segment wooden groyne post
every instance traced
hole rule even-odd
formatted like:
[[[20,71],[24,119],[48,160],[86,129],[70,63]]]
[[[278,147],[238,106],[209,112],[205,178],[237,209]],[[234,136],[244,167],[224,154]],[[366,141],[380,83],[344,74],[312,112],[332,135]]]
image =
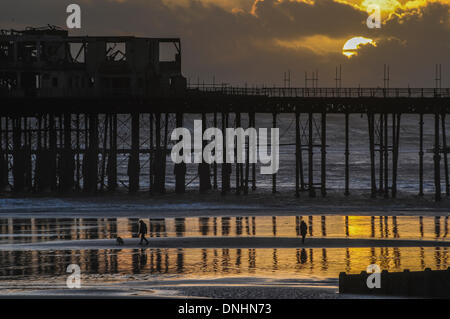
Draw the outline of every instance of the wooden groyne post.
[[[450,267],[446,270],[436,270],[432,271],[429,267],[422,271],[413,271],[405,270],[402,272],[390,272],[383,270],[381,273],[375,274],[380,276],[380,287],[370,288],[367,283],[369,276],[373,275],[364,271],[359,274],[347,274],[344,272],[339,273],[339,293],[344,294],[354,294],[391,296],[445,298],[450,298]]]

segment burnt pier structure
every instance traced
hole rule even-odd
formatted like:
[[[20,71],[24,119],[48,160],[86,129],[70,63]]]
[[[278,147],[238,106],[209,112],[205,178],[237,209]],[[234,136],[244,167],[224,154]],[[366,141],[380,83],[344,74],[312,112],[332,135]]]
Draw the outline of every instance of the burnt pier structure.
[[[105,37],[70,37],[66,31],[51,27],[40,29],[31,28],[23,31],[0,31],[0,190],[10,190],[14,192],[62,192],[83,191],[89,193],[112,191],[124,185],[131,194],[139,191],[142,179],[146,177],[151,193],[166,193],[167,168],[172,142],[169,137],[173,128],[183,126],[185,114],[197,114],[203,121],[203,132],[209,123],[218,128],[240,127],[243,116],[247,127],[257,127],[258,114],[271,114],[273,127],[279,127],[279,114],[290,113],[295,121],[295,173],[293,180],[296,197],[304,192],[311,197],[327,195],[327,115],[342,114],[345,143],[345,196],[351,192],[350,147],[351,116],[364,116],[367,120],[368,146],[370,161],[371,195],[389,198],[397,196],[399,150],[402,116],[406,114],[416,114],[418,128],[417,137],[420,144],[418,182],[420,196],[424,195],[424,153],[431,148],[434,156],[434,195],[437,202],[443,194],[450,196],[445,118],[450,111],[450,88],[240,88],[225,86],[214,86],[189,88],[181,72],[181,44],[179,39],[165,38]],[[246,195],[257,187],[256,165],[249,162],[248,145],[244,164],[187,164],[197,166],[200,193],[218,189],[224,194],[231,192]],[[183,193],[192,181],[186,178],[186,164],[176,164],[174,169],[176,193]],[[428,146],[424,142],[424,116],[434,116],[434,144]],[[118,169],[126,166],[128,181],[118,180]],[[314,156],[320,156],[320,171],[313,171]],[[277,193],[277,174],[272,175],[272,192]],[[235,185],[231,185],[231,175],[235,174]],[[445,190],[441,190],[441,179],[444,179]]]

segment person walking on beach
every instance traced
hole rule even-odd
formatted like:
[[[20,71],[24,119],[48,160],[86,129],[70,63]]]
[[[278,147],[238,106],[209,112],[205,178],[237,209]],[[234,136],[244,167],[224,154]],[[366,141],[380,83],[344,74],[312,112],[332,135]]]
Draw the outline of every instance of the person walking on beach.
[[[149,243],[145,236],[147,233],[147,225],[141,220],[139,220],[139,229],[138,233],[141,239],[139,245],[142,245],[144,240],[145,241],[147,246]]]
[[[302,220],[300,224],[300,234],[302,237],[302,244],[304,244],[306,235],[307,235],[307,224]]]

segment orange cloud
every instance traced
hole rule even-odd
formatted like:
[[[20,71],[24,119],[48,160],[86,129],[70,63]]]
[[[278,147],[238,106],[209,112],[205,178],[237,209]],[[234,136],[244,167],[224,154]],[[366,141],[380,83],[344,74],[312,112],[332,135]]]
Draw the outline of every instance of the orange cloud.
[[[346,39],[337,39],[333,38],[323,35],[314,35],[300,38],[295,40],[282,40],[278,39],[274,40],[274,45],[281,47],[294,50],[307,50],[311,51],[316,54],[321,56],[326,55],[332,53],[340,53],[342,50],[342,46]]]

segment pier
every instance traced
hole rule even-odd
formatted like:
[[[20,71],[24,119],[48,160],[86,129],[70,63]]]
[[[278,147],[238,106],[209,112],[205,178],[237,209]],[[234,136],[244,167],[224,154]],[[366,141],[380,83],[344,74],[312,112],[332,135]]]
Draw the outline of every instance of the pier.
[[[327,115],[342,114],[342,128],[345,133],[345,195],[351,195],[351,181],[349,135],[352,115],[364,116],[367,120],[368,146],[370,158],[371,197],[395,198],[397,194],[399,147],[403,114],[417,115],[417,132],[420,148],[417,158],[419,165],[419,196],[424,196],[424,154],[428,149],[434,153],[434,199],[440,201],[442,194],[450,196],[448,164],[448,150],[445,119],[450,112],[450,88],[289,88],[270,87],[251,88],[224,86],[189,86],[181,73],[181,44],[180,39],[120,37],[70,37],[66,31],[51,27],[41,29],[0,31],[0,190],[10,190],[17,193],[50,191],[64,193],[77,191],[89,193],[116,191],[118,187],[125,186],[130,193],[138,193],[141,178],[147,175],[150,193],[166,193],[167,156],[170,151],[170,133],[176,127],[182,126],[185,114],[198,114],[200,119],[212,118],[214,128],[241,127],[241,118],[245,115],[249,127],[257,127],[258,115],[266,113],[272,115],[272,127],[279,127],[278,114],[289,113],[295,120],[295,152],[296,174],[292,177],[296,196],[327,196]],[[224,194],[233,192],[244,195],[257,188],[258,177],[255,164],[250,164],[247,151],[246,164],[198,164],[199,193],[218,188]],[[186,166],[179,163],[174,170],[177,193],[184,193],[190,181],[186,179]],[[121,183],[117,180],[119,154],[126,154],[128,183]],[[423,130],[434,130],[434,145],[425,145]],[[434,127],[424,127],[424,115],[434,117]],[[314,156],[320,156],[319,177],[313,169]],[[275,173],[272,177],[272,192],[277,193],[277,177]],[[162,59],[167,51],[174,52],[171,60]],[[142,157],[148,160],[147,172],[143,172]],[[231,174],[236,176],[236,185],[231,185]],[[445,181],[445,189],[441,190],[441,179]],[[145,137],[145,147],[140,141]],[[445,167],[441,171],[441,160]],[[307,163],[308,171],[303,170]]]

